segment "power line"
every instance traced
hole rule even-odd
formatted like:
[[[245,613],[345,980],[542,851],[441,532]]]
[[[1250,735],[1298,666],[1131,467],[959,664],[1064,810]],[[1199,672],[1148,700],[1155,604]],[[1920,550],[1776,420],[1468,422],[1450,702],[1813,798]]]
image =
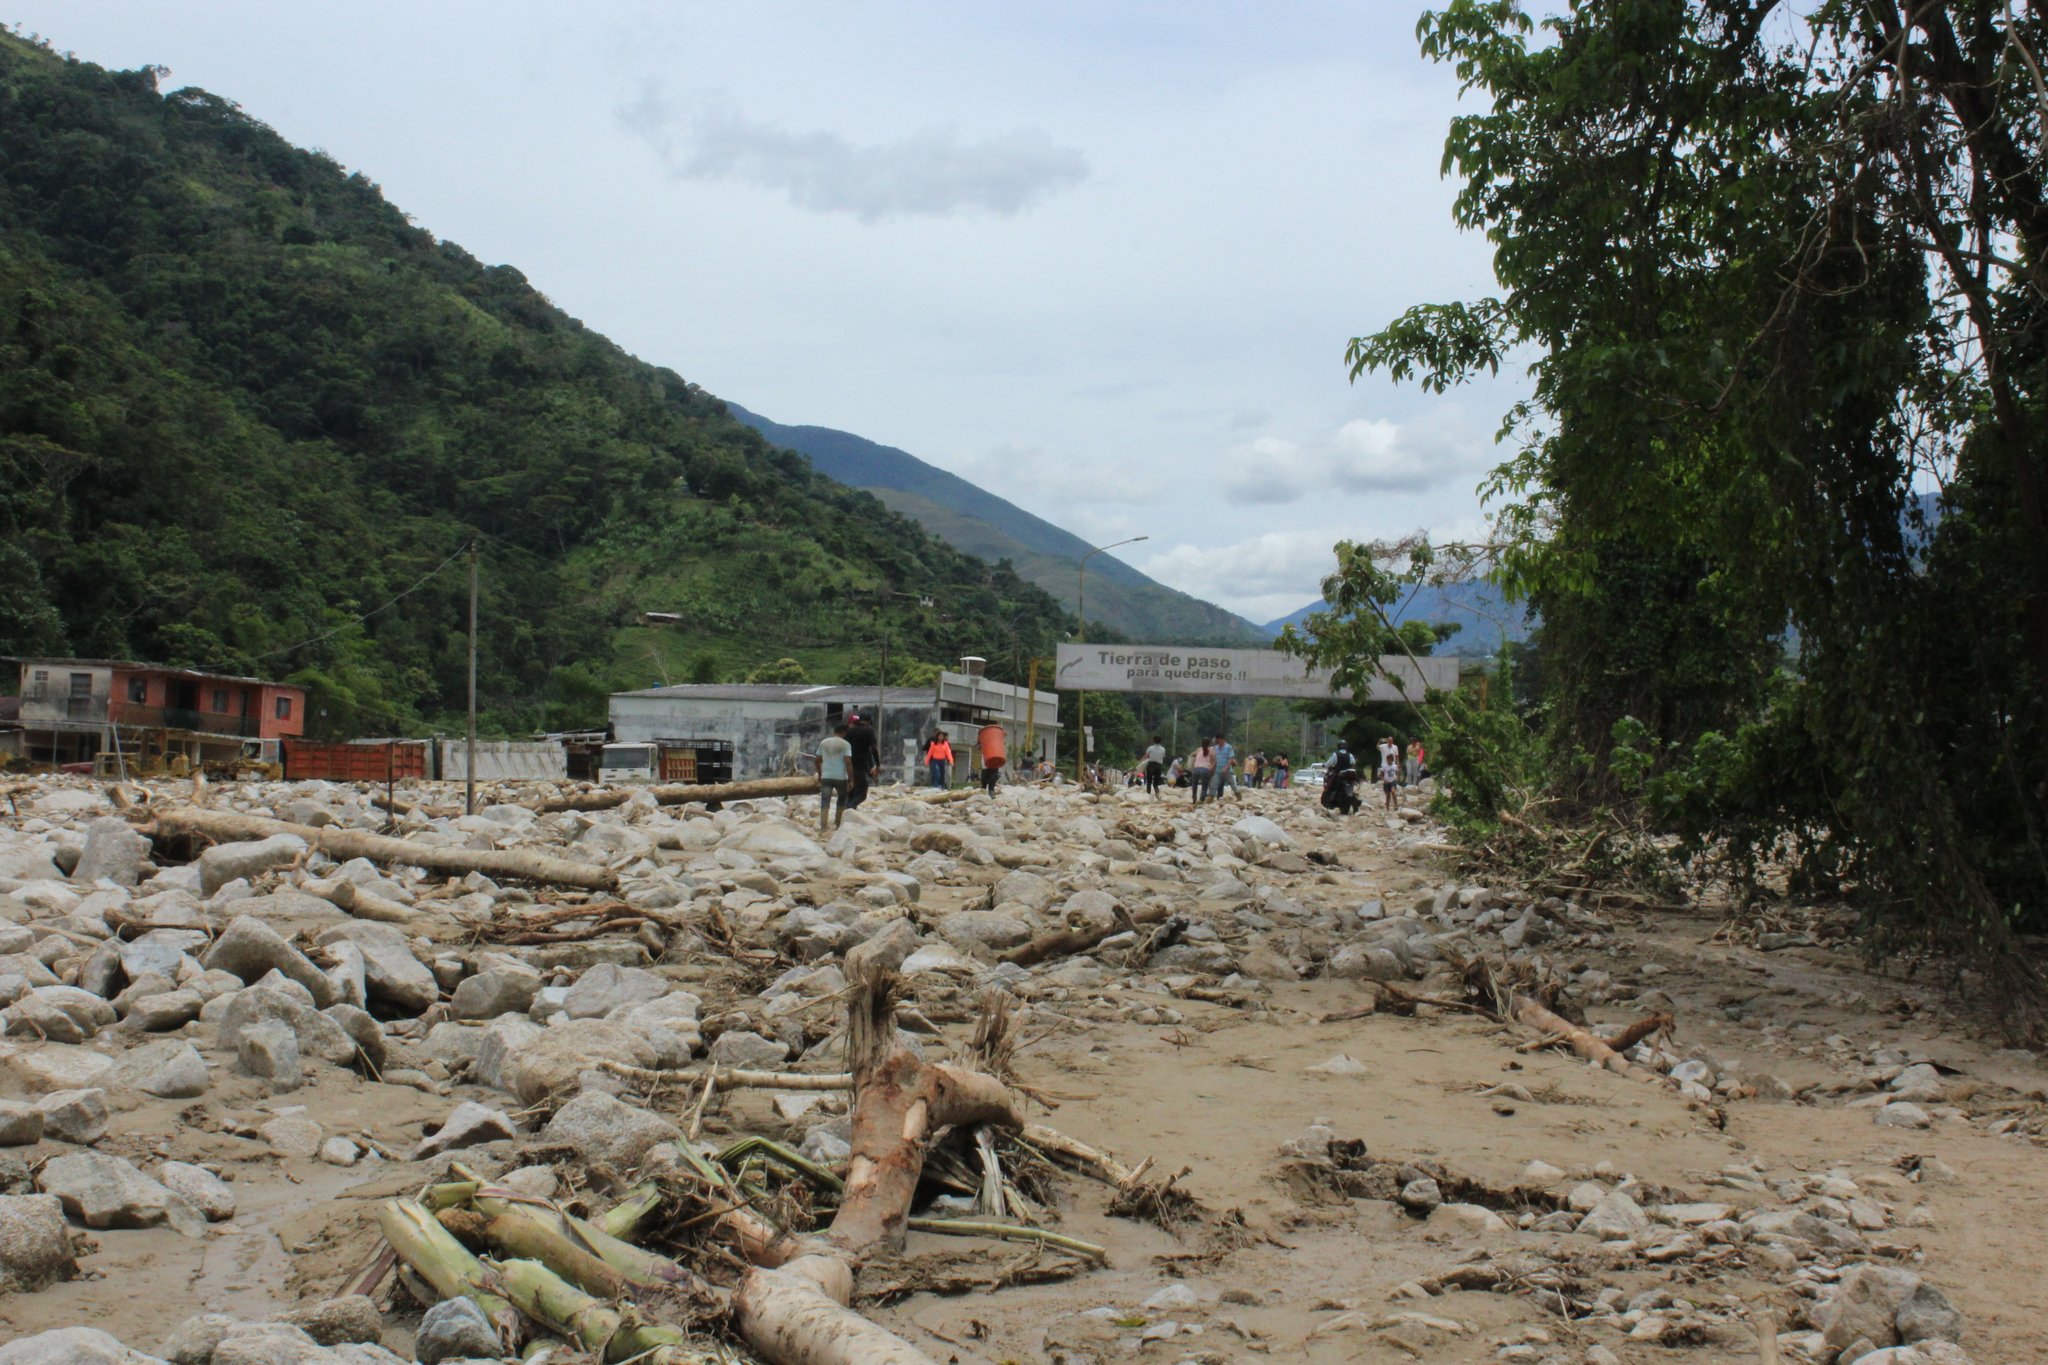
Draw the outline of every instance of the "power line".
[[[416,591],[473,547],[476,542],[473,538],[408,587],[381,605],[317,635],[297,643],[257,654],[245,656],[252,662],[286,654],[333,637],[352,626],[360,624],[382,613]]]

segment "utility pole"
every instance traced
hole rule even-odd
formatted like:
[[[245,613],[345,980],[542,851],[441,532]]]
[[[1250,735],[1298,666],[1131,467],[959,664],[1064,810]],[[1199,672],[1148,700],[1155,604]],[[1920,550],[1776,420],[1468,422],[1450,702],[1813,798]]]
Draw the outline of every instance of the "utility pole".
[[[1081,557],[1078,566],[1076,644],[1085,642],[1085,575],[1087,560],[1107,550],[1150,539],[1148,535],[1139,535],[1128,539],[1093,548]],[[1076,691],[1076,743],[1075,776],[1077,783],[1085,783],[1087,755],[1087,733],[1085,723],[1085,691]]]
[[[475,812],[477,747],[477,714],[476,691],[477,664],[478,576],[478,544],[473,538],[469,551],[469,588],[466,777],[465,811],[472,816]]]
[[[880,653],[881,665],[877,693],[877,702],[874,727],[876,735],[876,760],[879,767],[886,773],[886,751],[883,746],[884,725],[889,649],[889,637],[885,623],[882,632]]]

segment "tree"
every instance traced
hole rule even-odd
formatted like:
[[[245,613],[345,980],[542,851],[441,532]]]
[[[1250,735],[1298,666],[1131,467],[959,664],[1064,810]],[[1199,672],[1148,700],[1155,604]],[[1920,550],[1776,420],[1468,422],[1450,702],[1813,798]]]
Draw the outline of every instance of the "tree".
[[[749,684],[768,683],[800,684],[809,682],[809,676],[803,665],[793,658],[785,657],[769,663],[758,665],[747,673],[745,680]]]
[[[1971,950],[2007,984],[2032,989],[2031,973],[2009,948],[2017,908],[2048,906],[2048,531],[2042,410],[2048,387],[2041,53],[2048,22],[2035,4],[1871,2],[1794,8],[1769,0],[1585,0],[1536,27],[1511,0],[1457,0],[1421,20],[1421,46],[1483,97],[1484,109],[1452,121],[1445,165],[1462,179],[1455,217],[1493,242],[1497,298],[1419,306],[1350,347],[1353,376],[1375,369],[1438,391],[1528,354],[1535,392],[1504,425],[1516,451],[1491,480],[1504,534],[1502,580],[1541,608],[1553,743],[1583,756],[1597,792],[1615,796],[1623,775],[1643,793],[1722,793],[1661,806],[1696,841],[1800,861],[1820,855],[1882,925]],[[1705,763],[1756,782],[1679,781]],[[1781,671],[1789,626],[1797,634],[1793,670]]]

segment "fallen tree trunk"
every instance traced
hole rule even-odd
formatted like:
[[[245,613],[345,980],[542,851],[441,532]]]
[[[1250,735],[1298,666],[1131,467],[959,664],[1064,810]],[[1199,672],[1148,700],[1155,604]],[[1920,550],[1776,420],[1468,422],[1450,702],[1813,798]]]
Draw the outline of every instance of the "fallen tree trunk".
[[[1001,963],[1028,967],[1053,958],[1087,951],[1103,941],[1129,929],[1164,922],[1174,911],[1168,906],[1154,905],[1141,908],[1126,921],[1105,928],[1098,925],[1068,926],[1042,934],[1026,943],[997,955]]]
[[[610,809],[625,804],[638,791],[648,791],[661,805],[714,804],[732,801],[811,795],[821,790],[819,780],[813,776],[762,779],[722,784],[676,785],[639,788],[614,788],[574,793],[527,803],[539,812],[588,811]]]
[[[1607,1043],[1585,1029],[1566,1020],[1530,997],[1521,997],[1515,1004],[1514,1017],[1523,1024],[1544,1034],[1558,1036],[1580,1057],[1619,1075],[1659,1085],[1667,1084],[1668,1078],[1631,1062]]]
[[[348,880],[339,877],[328,879],[307,878],[299,882],[299,890],[328,901],[358,919],[399,924],[410,924],[416,917],[411,907],[367,892]]]
[[[282,834],[294,835],[339,861],[359,857],[378,863],[411,865],[431,871],[455,875],[478,872],[496,879],[528,880],[606,891],[617,890],[617,875],[608,868],[521,850],[474,850],[415,843],[403,839],[334,827],[313,827],[265,817],[188,806],[150,811],[143,831],[154,836],[198,835],[218,841],[256,840]]]

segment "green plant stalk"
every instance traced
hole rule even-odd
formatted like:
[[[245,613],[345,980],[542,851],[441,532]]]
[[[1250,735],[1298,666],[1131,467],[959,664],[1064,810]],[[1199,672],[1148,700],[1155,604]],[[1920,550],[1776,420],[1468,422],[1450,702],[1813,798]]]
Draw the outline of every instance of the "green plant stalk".
[[[844,1182],[830,1170],[805,1158],[793,1150],[771,1139],[755,1135],[742,1138],[718,1154],[717,1161],[726,1166],[758,1153],[774,1160],[804,1177],[811,1184],[830,1193],[843,1194]]]
[[[496,1263],[497,1280],[520,1310],[608,1362],[631,1360],[647,1365],[687,1365],[700,1359],[703,1352],[689,1348],[689,1336],[674,1326],[639,1321],[634,1313],[617,1310],[572,1285],[537,1260],[515,1259]]]
[[[466,1179],[429,1186],[420,1197],[419,1202],[427,1208],[437,1212],[444,1209],[459,1207],[469,1202],[479,1188],[479,1181]]]
[[[588,1222],[592,1227],[614,1239],[626,1239],[632,1237],[646,1219],[661,1205],[662,1193],[654,1182],[644,1182],[630,1190],[623,1199]]]
[[[477,1305],[498,1332],[502,1345],[514,1351],[525,1337],[524,1325],[510,1301],[481,1287],[491,1281],[482,1263],[418,1204],[395,1200],[379,1205],[375,1215],[379,1228],[402,1262],[445,1298],[466,1297]]]
[[[591,1293],[616,1294],[624,1291],[607,1286],[604,1276],[594,1271],[589,1280],[569,1269],[569,1262],[580,1264],[592,1258],[623,1283],[642,1290],[697,1285],[694,1275],[675,1261],[617,1238],[594,1224],[557,1209],[503,1198],[485,1190],[474,1199],[473,1206],[495,1226],[502,1220],[510,1220],[533,1230],[527,1234],[530,1246],[559,1246],[576,1254],[559,1265],[552,1256],[533,1249],[513,1253],[541,1260]]]

